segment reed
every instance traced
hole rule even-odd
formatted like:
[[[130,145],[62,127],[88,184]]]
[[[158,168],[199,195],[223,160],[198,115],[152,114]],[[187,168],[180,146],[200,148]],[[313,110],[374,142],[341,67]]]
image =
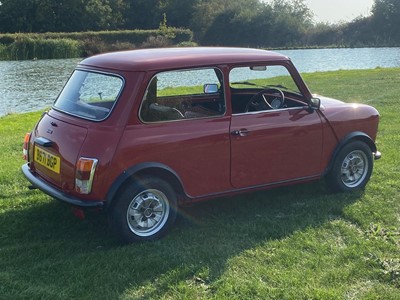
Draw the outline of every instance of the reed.
[[[30,33],[0,34],[0,60],[50,59],[55,58],[65,58],[82,57],[91,55],[102,52],[140,48],[151,46],[167,46],[191,43],[193,36],[191,30],[167,27],[151,30],[133,30],[111,31],[59,33]],[[164,43],[150,43],[154,40],[162,40]]]
[[[26,36],[17,39],[12,43],[8,45],[0,45],[0,58],[6,60],[16,60],[39,59],[47,59],[66,58],[79,57],[82,51],[81,48],[81,44],[77,41],[70,39],[39,39]]]

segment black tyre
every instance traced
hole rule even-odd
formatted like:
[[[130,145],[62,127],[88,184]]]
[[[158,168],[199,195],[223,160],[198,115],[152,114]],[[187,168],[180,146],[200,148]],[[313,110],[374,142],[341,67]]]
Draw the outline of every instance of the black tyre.
[[[124,241],[129,243],[139,241],[154,240],[158,239],[167,233],[174,223],[177,215],[177,198],[175,192],[168,183],[161,179],[155,178],[146,178],[126,186],[125,188],[115,201],[110,209],[109,216],[110,224],[114,232]]]
[[[356,190],[365,187],[370,178],[373,168],[373,157],[372,152],[369,146],[363,142],[359,141],[353,141],[344,146],[339,152],[334,161],[331,169],[326,178],[329,189],[334,192],[342,192]]]

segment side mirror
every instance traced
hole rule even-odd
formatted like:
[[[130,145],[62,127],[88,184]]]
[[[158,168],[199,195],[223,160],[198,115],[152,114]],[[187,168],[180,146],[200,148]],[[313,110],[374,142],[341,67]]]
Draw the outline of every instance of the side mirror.
[[[319,110],[321,105],[321,100],[318,98],[311,98],[309,102],[309,109],[312,110]]]
[[[218,85],[216,84],[204,84],[204,85],[203,89],[205,94],[214,94],[218,92]]]

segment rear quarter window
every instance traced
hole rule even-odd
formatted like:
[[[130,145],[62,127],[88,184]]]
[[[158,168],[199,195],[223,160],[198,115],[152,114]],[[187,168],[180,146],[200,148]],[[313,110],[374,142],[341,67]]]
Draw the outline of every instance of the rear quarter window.
[[[56,109],[72,115],[96,121],[101,121],[108,117],[118,98],[122,90],[125,81],[120,77],[116,75],[78,70],[76,70],[72,75],[52,107]]]

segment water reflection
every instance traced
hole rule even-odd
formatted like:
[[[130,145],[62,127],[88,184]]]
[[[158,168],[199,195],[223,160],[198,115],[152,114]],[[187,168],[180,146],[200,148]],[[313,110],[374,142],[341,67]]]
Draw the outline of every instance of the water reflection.
[[[16,113],[34,111],[53,105],[52,104],[76,65],[82,59],[59,59],[55,60],[19,61],[0,61],[0,116],[10,113]]]
[[[76,65],[81,59],[76,59],[47,60],[27,61],[0,61],[0,116],[4,116],[8,113],[16,113],[40,110],[46,107],[51,106],[64,85],[66,81]],[[400,67],[400,48],[371,48],[349,49],[344,48],[342,49],[317,49],[295,50],[280,50],[279,52],[290,57],[300,72],[305,73],[320,71],[326,71],[344,69],[369,69],[379,67]]]
[[[354,69],[373,69],[377,67],[382,67],[386,68],[391,67],[400,67],[400,48],[352,48],[330,49],[315,49],[293,50],[283,50],[279,52],[290,57],[300,72],[307,73],[318,71],[343,70]]]

